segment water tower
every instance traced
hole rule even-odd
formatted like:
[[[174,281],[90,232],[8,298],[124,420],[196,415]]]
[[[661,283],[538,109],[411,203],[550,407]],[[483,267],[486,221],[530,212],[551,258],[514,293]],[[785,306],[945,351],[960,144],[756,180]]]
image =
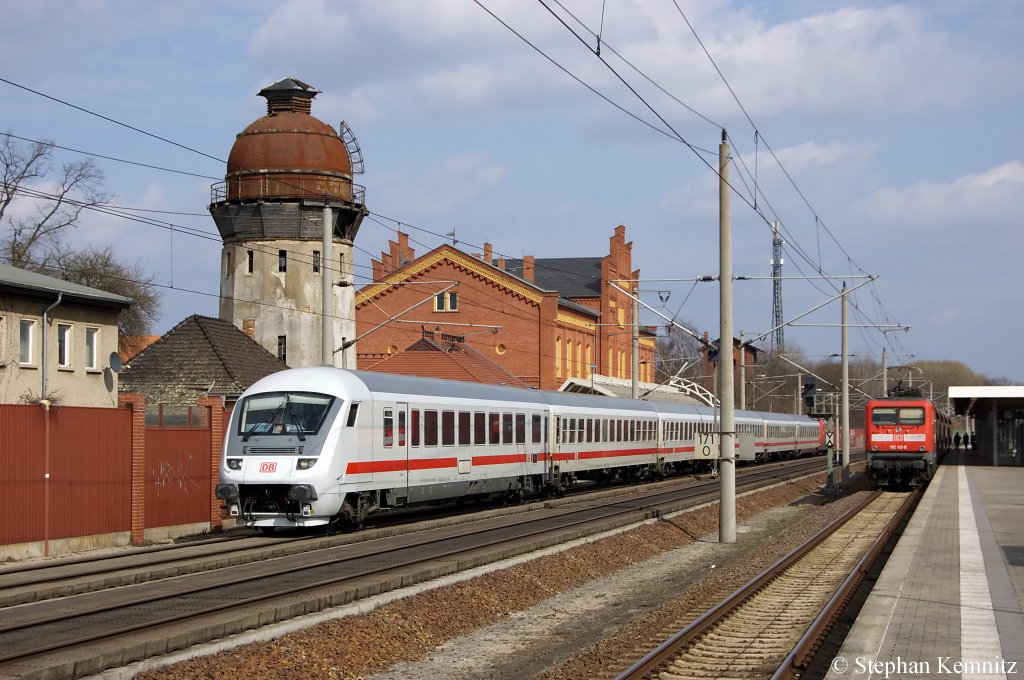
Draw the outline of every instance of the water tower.
[[[311,104],[318,90],[294,78],[286,78],[258,92],[268,103],[267,113],[239,133],[229,155],[225,180],[212,186],[210,210],[223,240],[219,316],[251,335],[257,342],[293,367],[327,365],[355,367],[355,348],[341,348],[355,336],[352,245],[366,211],[363,187],[353,183],[353,176],[363,171],[362,154],[351,131],[343,121],[338,131],[311,115]]]

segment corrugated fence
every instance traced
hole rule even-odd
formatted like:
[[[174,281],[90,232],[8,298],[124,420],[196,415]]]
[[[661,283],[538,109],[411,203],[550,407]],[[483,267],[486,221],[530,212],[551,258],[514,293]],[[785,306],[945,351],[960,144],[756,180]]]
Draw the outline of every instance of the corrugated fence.
[[[49,553],[49,541],[129,532],[133,543],[144,542],[146,529],[207,522],[210,530],[221,527],[221,511],[214,494],[222,440],[224,412],[218,399],[202,399],[200,406],[210,409],[205,428],[145,428],[141,395],[122,395],[123,409],[57,406],[47,409],[40,405],[0,405],[0,517],[0,545],[41,542]]]

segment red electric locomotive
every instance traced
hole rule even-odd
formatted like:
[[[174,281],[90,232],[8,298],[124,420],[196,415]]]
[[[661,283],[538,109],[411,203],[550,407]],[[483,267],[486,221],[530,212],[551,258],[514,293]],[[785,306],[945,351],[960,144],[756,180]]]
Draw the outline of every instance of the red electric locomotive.
[[[868,401],[865,411],[865,448],[867,452],[869,477],[887,485],[912,485],[928,481],[934,473],[940,458],[950,447],[951,419],[928,400],[920,398],[888,398]]]

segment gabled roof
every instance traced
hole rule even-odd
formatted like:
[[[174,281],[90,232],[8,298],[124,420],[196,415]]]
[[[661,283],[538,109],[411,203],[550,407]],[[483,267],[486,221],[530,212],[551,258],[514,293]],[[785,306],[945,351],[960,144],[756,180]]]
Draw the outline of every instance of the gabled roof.
[[[119,376],[119,390],[123,392],[139,392],[145,394],[148,402],[181,405],[194,405],[198,396],[217,395],[234,398],[258,380],[272,373],[286,369],[287,365],[229,322],[199,315],[193,315],[185,319],[133,358]]]
[[[447,244],[443,244],[386,275],[379,281],[366,285],[356,293],[355,306],[359,306],[368,300],[389,290],[396,283],[404,281],[432,268],[444,260],[475,275],[493,282],[508,291],[534,303],[539,304],[542,298],[541,289],[533,283],[526,281],[482,260],[473,257]]]
[[[64,300],[68,301],[75,300],[110,307],[127,308],[132,304],[132,300],[123,296],[19,268],[0,263],[0,290],[7,292],[15,292],[35,296],[55,297],[60,293],[64,293]]]
[[[524,382],[467,344],[460,342],[441,341],[422,337],[406,349],[368,367],[365,370],[403,375],[449,379],[489,384],[528,387]]]
[[[580,258],[535,258],[534,283],[540,288],[551,291],[558,291],[562,298],[600,297],[601,289],[602,257],[584,257]],[[523,276],[523,261],[519,259],[506,260],[506,270],[518,277]]]

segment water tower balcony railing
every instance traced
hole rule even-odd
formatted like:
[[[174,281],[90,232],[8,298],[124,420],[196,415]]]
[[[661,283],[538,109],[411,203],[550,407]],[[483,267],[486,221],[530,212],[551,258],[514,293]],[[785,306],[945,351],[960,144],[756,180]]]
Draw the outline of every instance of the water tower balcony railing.
[[[218,182],[211,186],[211,204],[217,204],[235,200],[244,202],[268,200],[301,199],[316,201],[323,201],[325,197],[335,201],[365,205],[365,187],[344,179],[320,175],[296,174],[283,177],[279,174],[271,175],[260,174]]]

